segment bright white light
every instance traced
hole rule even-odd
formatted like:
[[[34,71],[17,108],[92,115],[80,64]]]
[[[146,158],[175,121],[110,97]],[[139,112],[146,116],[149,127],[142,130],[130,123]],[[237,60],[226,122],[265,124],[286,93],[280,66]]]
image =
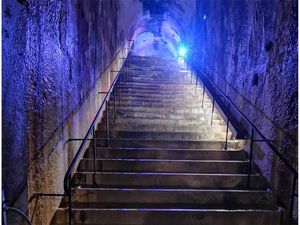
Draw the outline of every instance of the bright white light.
[[[179,46],[178,51],[179,57],[180,57],[184,58],[186,55],[188,51],[186,47],[184,46]]]
[[[207,17],[206,14],[204,14],[203,18],[205,21]]]

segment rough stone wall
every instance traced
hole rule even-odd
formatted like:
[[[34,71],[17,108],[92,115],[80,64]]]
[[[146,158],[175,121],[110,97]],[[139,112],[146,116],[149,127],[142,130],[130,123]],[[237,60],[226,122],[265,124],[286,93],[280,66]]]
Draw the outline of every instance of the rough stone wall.
[[[26,180],[28,161],[27,162],[28,152],[26,149],[26,128],[27,124],[26,109],[26,101],[24,93],[25,93],[27,80],[25,74],[26,67],[24,61],[25,61],[26,39],[27,35],[26,34],[26,7],[16,1],[3,1],[2,10],[2,44],[3,48],[2,53],[2,134],[2,181],[6,191],[5,196],[7,200],[13,200],[14,196],[26,187]]]
[[[296,168],[297,167],[298,129],[298,102],[297,51],[298,45],[297,34],[297,0],[242,0],[238,1],[218,0],[204,0],[197,2],[197,33],[195,33],[195,51],[193,55],[198,64],[207,71],[209,75],[240,109],[248,116],[268,139],[278,141],[274,143]],[[279,194],[281,203],[288,204],[288,199],[287,193],[290,188],[289,173],[282,164],[266,145],[256,144],[254,157],[262,173],[270,180],[273,187]],[[258,135],[256,139],[262,139]]]
[[[64,137],[75,138],[81,138],[73,135],[82,135],[76,130],[81,129],[80,124],[76,124],[76,114],[84,104],[97,80],[106,69],[118,51],[133,32],[133,28],[141,11],[141,3],[137,0],[57,0],[53,1],[45,0],[4,0],[3,5],[3,69],[3,85],[2,89],[3,103],[3,135],[2,139],[3,147],[3,181],[8,199],[12,200],[22,187],[28,188],[29,195],[35,192],[45,190],[45,183],[49,186],[47,191],[54,192],[62,189],[60,187],[56,189],[55,185],[45,181],[41,176],[41,171],[50,164],[59,162],[64,165],[57,171],[53,170],[49,175],[50,180],[63,175],[66,166],[72,158],[73,154],[61,155],[57,154],[59,143]],[[86,118],[89,122],[93,117],[94,110],[83,112],[81,109],[81,118]],[[66,130],[72,116],[72,130]],[[75,144],[66,148],[74,150]],[[86,127],[82,126],[82,130],[86,131]],[[124,9],[125,1],[128,7]]]

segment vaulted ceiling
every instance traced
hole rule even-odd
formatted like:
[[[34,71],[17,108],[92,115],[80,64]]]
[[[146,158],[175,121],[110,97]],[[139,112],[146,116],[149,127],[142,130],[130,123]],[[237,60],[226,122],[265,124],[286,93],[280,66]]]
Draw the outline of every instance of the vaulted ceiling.
[[[135,43],[134,54],[144,56],[156,55],[165,56],[172,56],[176,55],[176,50],[178,45],[183,42],[186,42],[188,38],[188,34],[192,32],[195,20],[196,4],[196,0],[191,0],[187,1],[183,0],[140,0],[143,6],[143,16],[140,21],[134,35]]]

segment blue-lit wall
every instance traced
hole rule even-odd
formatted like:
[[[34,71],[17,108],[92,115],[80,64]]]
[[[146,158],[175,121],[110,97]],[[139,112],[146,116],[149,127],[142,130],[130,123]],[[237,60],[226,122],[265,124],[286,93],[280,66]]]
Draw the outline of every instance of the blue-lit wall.
[[[126,0],[109,1],[103,0],[92,1],[78,0],[63,0],[59,1],[37,0],[18,1],[14,0],[5,0],[2,7],[3,25],[2,35],[3,40],[2,95],[3,99],[2,106],[2,137],[3,183],[6,190],[6,195],[9,200],[25,186],[23,193],[26,192],[26,180],[28,172],[29,161],[37,160],[41,164],[29,169],[37,173],[46,162],[52,150],[40,151],[52,138],[54,133],[59,133],[67,119],[80,107],[96,80],[108,65],[116,53],[133,31],[136,17],[142,4],[136,1],[130,3]],[[134,11],[128,13],[128,8]]]
[[[242,0],[236,1],[220,0],[216,1],[204,0],[197,2],[197,31],[194,39],[195,49],[193,57],[197,64],[205,68],[210,76],[218,85],[270,140],[276,140],[275,144],[280,148],[285,157],[296,167],[298,158],[297,154],[298,146],[298,101],[297,50],[298,46],[297,33],[297,1],[264,0],[250,1]],[[266,146],[259,146],[255,152],[255,158],[263,174],[270,180],[282,198],[287,204],[289,184],[289,174],[280,161],[270,151]]]

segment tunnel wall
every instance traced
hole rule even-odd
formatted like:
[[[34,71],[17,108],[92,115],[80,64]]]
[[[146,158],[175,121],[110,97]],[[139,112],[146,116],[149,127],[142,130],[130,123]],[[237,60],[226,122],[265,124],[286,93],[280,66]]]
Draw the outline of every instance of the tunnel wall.
[[[143,16],[141,26],[135,30],[135,42],[133,54],[139,56],[156,56],[168,58],[169,57],[173,58],[177,56],[177,48],[179,44],[187,42],[186,37],[189,37],[188,33],[192,30],[195,22],[196,8],[196,0],[156,0],[158,1],[150,0],[140,0],[143,6]]]
[[[199,67],[205,70],[207,74],[239,108],[260,130],[268,139],[277,141],[273,143],[292,164],[296,169],[298,158],[297,154],[298,144],[298,102],[297,51],[298,45],[297,34],[297,1],[291,0],[258,0],[254,1],[250,0],[231,1],[225,0],[205,0],[197,2],[197,15],[196,30],[194,42],[195,48],[193,58]],[[279,200],[284,206],[288,204],[290,185],[290,173],[266,145],[255,143],[254,157],[259,168],[265,177],[269,180],[279,196]],[[240,116],[236,115],[240,122],[246,124]],[[255,139],[262,139],[256,135]],[[250,131],[249,126],[245,127]]]
[[[115,59],[117,53],[125,43],[129,47],[125,40],[130,38],[142,10],[141,3],[137,0],[128,1],[124,0],[111,1],[103,0],[65,0],[53,1],[41,0],[13,1],[4,0],[3,5],[3,41],[3,65],[2,69],[3,77],[2,94],[3,98],[2,109],[3,178],[3,182],[8,200],[13,200],[16,195],[17,205],[24,210],[27,206],[27,201],[35,192],[62,193],[62,179],[69,163],[78,147],[78,143],[65,143],[70,138],[82,138],[95,114],[97,108],[101,102],[101,97],[96,95],[97,91],[106,90],[113,77],[109,70],[121,68],[122,62],[119,57],[126,56],[127,52],[121,51]],[[35,224],[48,224],[59,201],[54,201],[38,203],[44,206]],[[23,198],[18,200],[17,193],[22,193]]]

